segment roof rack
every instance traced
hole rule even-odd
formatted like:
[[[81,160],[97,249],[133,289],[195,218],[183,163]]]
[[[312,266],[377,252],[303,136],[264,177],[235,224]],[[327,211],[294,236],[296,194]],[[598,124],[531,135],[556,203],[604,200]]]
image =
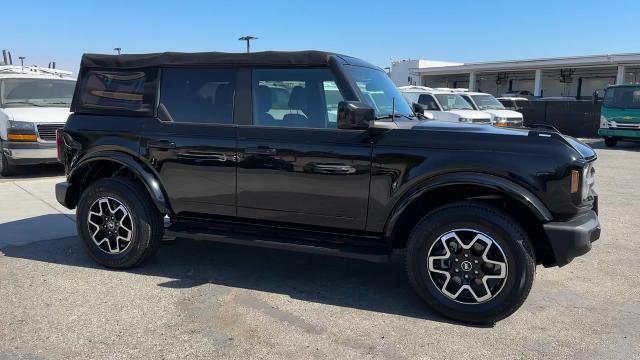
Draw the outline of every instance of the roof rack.
[[[63,70],[49,68],[45,68],[37,66],[29,66],[7,65],[0,65],[0,74],[8,74],[6,73],[14,74],[37,74],[44,75],[42,74],[57,76],[61,77],[68,76],[72,74],[72,72]]]

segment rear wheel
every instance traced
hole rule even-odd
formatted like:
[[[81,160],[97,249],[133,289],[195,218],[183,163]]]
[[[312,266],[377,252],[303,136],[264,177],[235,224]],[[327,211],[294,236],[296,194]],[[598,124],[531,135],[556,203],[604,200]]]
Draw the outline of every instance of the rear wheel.
[[[77,206],[77,228],[79,236],[87,247],[91,256],[101,265],[112,268],[128,268],[138,265],[157,251],[164,231],[163,216],[156,208],[143,185],[136,181],[128,178],[117,177],[101,179],[90,185],[83,193]]]
[[[448,318],[460,321],[476,323],[491,323],[501,320],[516,311],[524,302],[532,286],[535,273],[535,261],[533,251],[525,232],[517,222],[499,209],[479,203],[461,202],[439,208],[427,215],[416,225],[409,238],[407,256],[407,270],[410,282],[416,291],[432,308]]]
[[[605,145],[608,147],[614,147],[617,145],[618,139],[613,137],[605,137]]]

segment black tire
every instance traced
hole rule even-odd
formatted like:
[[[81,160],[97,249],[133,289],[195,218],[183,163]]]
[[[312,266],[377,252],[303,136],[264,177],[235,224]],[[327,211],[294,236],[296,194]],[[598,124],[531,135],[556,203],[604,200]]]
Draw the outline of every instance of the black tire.
[[[15,174],[15,166],[10,164],[9,163],[6,157],[4,152],[4,148],[2,142],[0,142],[0,175],[4,177],[9,176],[11,176]]]
[[[605,137],[605,145],[608,147],[614,147],[617,145],[618,139],[613,137]]]
[[[82,194],[77,207],[77,230],[81,239],[96,262],[106,267],[119,269],[130,268],[140,264],[151,256],[158,250],[164,231],[163,216],[154,205],[145,187],[136,180],[121,177],[101,179],[90,185]],[[131,234],[131,239],[127,246],[119,253],[115,254],[107,252],[94,242],[90,232],[89,217],[89,211],[98,199],[111,198],[121,203],[130,214]]]
[[[460,202],[441,207],[427,214],[415,227],[409,237],[407,247],[407,271],[410,283],[418,294],[436,311],[448,318],[458,321],[481,324],[494,323],[509,316],[523,304],[532,286],[535,275],[535,256],[526,233],[518,223],[504,212],[497,208],[476,202]],[[432,280],[428,258],[429,252],[437,241],[444,235],[457,229],[464,232],[468,228],[487,235],[499,246],[506,262],[506,278],[502,280],[501,287],[495,292],[495,296],[485,301],[477,303],[462,303],[447,296],[436,284],[436,280]],[[448,262],[452,272],[459,263]],[[462,293],[472,294],[467,289]],[[474,281],[470,271],[472,279],[463,281]],[[434,278],[441,275],[435,273]]]

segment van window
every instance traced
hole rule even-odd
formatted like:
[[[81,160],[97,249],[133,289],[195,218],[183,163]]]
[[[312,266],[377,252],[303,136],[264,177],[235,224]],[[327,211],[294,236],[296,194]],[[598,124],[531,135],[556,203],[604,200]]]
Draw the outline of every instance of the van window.
[[[337,111],[338,103],[343,100],[342,94],[337,86],[329,69],[257,69],[253,71],[253,114],[254,124],[264,126],[275,126],[313,128],[337,128]]]
[[[214,124],[232,124],[236,76],[236,71],[229,69],[184,69],[168,68],[162,70],[160,93],[160,106],[164,108],[159,113],[164,112],[169,115],[170,120],[176,122],[207,123]]]
[[[74,107],[74,111],[78,112],[101,113],[112,113],[116,112],[140,115],[152,115],[155,101],[155,88],[156,70],[145,69],[116,71],[98,70],[89,70],[83,75],[78,94],[78,102]]]
[[[440,111],[440,109],[437,103],[432,95],[426,94],[420,94],[418,101],[419,104],[423,105],[425,110],[436,111]]]

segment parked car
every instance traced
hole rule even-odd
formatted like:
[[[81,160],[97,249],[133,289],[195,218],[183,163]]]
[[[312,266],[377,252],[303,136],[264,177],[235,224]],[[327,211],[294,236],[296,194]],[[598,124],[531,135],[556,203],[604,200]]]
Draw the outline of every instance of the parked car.
[[[8,176],[13,174],[18,166],[58,162],[55,144],[57,129],[62,128],[69,114],[69,109],[75,85],[75,80],[68,77],[71,72],[33,66],[26,67],[11,65],[0,65],[0,175]]]
[[[475,92],[465,92],[459,94],[476,110],[486,112],[491,116],[491,121],[494,126],[505,127],[523,127],[523,118],[522,113],[515,111],[506,109],[493,95],[485,93]]]
[[[97,263],[117,270],[139,265],[155,253],[164,235],[325,254],[374,261],[387,261],[393,250],[406,249],[408,279],[420,298],[448,318],[475,323],[491,323],[507,317],[522,305],[533,284],[536,264],[561,267],[590,250],[592,242],[599,238],[598,198],[593,188],[595,152],[580,141],[549,130],[506,129],[483,125],[419,120],[383,70],[357,58],[324,52],[170,53],[134,55],[84,55],[69,119],[59,134],[59,149],[66,172],[66,181],[56,185],[56,199],[68,209],[76,208],[77,234]],[[274,94],[282,89],[288,94],[287,109],[274,109]],[[166,228],[163,221],[166,215],[171,219]],[[331,109],[338,109],[333,123]]]
[[[406,86],[398,88],[406,101],[413,107],[415,111],[420,113],[429,119],[435,120],[461,122],[490,124],[491,117],[487,114],[480,111],[475,110],[459,95],[447,90],[432,89],[427,87],[417,86]],[[419,110],[415,107],[418,105]]]
[[[618,141],[640,141],[640,85],[636,84],[612,85],[606,89],[602,104],[599,130],[598,134],[604,138],[606,147],[615,147]]]
[[[530,100],[534,98],[534,94],[531,91],[527,90],[513,90],[502,94],[501,97],[515,97],[524,98]]]
[[[496,99],[508,110],[518,111],[522,107],[517,103],[522,102],[530,101],[526,98],[518,97],[501,97]]]

